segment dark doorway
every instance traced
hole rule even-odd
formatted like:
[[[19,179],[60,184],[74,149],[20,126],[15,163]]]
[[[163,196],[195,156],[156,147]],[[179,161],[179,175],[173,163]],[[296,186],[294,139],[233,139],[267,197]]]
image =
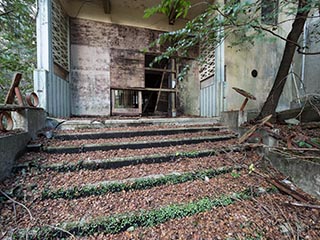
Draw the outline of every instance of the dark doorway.
[[[143,101],[142,107],[143,111],[143,115],[168,115],[169,99],[169,93],[164,90],[169,88],[169,80],[170,76],[169,67],[169,60],[163,60],[158,63],[153,63],[156,56],[154,55],[145,55],[145,85],[146,91],[143,91],[142,95]]]

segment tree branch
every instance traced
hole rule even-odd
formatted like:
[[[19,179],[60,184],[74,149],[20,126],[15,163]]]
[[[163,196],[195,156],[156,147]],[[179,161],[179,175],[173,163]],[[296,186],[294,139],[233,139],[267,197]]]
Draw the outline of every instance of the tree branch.
[[[284,37],[283,37],[280,35],[267,28],[260,26],[253,26],[255,25],[251,26],[255,29],[260,29],[264,31],[268,32],[276,37],[281,39],[282,40],[290,43],[294,45],[299,48],[301,48],[301,46],[297,43],[290,40]]]
[[[308,55],[320,55],[320,52],[305,52],[301,50],[301,47],[298,47],[297,51],[299,54]]]
[[[6,15],[11,14],[9,13],[13,12],[13,10],[11,10],[7,12],[0,13],[0,17]]]
[[[2,194],[7,198],[14,203],[15,203],[21,206],[25,209],[26,209],[30,217],[30,220],[33,220],[33,217],[29,209],[23,204],[19,202],[18,202],[9,196],[4,192],[1,190],[0,191],[1,195]]]
[[[320,55],[320,52],[304,52],[302,49],[304,48],[301,46],[296,42],[290,40],[286,38],[285,38],[271,30],[263,27],[261,26],[251,26],[255,29],[260,29],[264,31],[268,32],[276,37],[281,39],[282,40],[290,43],[296,46],[297,47],[297,51],[299,54],[308,55]]]

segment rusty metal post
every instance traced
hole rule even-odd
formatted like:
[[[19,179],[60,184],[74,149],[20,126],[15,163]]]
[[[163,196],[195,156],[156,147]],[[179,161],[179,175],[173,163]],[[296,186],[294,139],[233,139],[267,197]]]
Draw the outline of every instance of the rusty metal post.
[[[24,106],[23,100],[20,89],[18,88],[20,87],[15,87],[14,90],[16,96],[18,101],[18,103],[20,106]]]

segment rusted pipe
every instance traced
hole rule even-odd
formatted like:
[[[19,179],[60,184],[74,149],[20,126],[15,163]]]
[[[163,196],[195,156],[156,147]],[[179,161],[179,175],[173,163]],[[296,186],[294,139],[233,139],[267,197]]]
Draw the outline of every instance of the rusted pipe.
[[[10,114],[7,112],[1,112],[0,115],[0,130],[3,131],[8,131],[13,129],[13,121]]]
[[[247,98],[246,97],[240,108],[240,111],[243,111],[245,107],[248,102],[249,99]]]
[[[17,97],[18,103],[20,106],[24,106],[22,97],[19,87],[15,87],[14,89],[16,97]]]
[[[37,107],[39,103],[39,99],[36,93],[32,92],[32,93],[26,95],[26,102],[27,102],[29,106],[33,107]]]

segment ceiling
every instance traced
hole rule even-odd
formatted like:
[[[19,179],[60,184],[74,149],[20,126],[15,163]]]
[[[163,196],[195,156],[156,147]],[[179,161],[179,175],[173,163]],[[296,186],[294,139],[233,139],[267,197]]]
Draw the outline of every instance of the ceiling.
[[[174,25],[168,25],[168,18],[162,14],[156,14],[147,19],[143,19],[144,10],[160,3],[160,0],[60,0],[63,7],[69,16],[107,22],[133,26],[136,26],[154,29],[166,31],[170,31],[178,29],[184,26],[187,21],[195,17],[205,10],[209,1],[211,4],[214,0],[191,0],[192,6],[190,9],[188,14],[185,19],[178,19]],[[103,1],[109,1],[111,7],[110,9],[110,13],[106,13]]]

